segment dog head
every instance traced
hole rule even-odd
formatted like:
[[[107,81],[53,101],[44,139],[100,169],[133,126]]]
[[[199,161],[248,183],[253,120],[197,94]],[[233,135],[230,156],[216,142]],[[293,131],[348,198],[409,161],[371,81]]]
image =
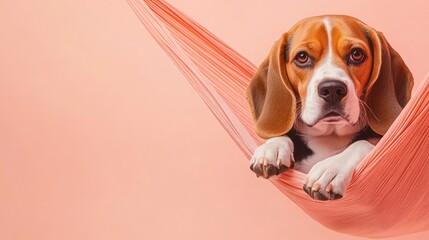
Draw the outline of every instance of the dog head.
[[[409,99],[413,85],[413,77],[401,58],[385,39],[383,35],[355,18],[344,16],[320,16],[305,19],[299,22],[294,26],[277,41],[251,81],[246,93],[251,108],[256,131],[261,137],[266,138],[282,135],[288,132],[297,120],[309,127],[315,127],[325,124],[340,124],[354,126],[359,122],[362,127],[368,124],[374,132],[383,136]]]

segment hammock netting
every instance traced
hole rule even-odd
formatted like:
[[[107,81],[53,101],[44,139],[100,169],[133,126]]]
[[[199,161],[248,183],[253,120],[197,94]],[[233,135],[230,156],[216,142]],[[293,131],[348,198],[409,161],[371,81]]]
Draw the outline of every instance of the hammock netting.
[[[344,198],[339,200],[324,202],[312,200],[302,189],[305,173],[290,169],[274,180],[270,180],[276,187],[314,219],[332,230],[352,235],[377,238],[397,236],[422,231],[429,230],[429,153],[429,76],[423,80],[407,105],[385,135],[373,150],[357,168]],[[254,132],[250,110],[244,95],[245,90],[256,71],[257,67],[190,18],[163,0],[126,0],[146,28],[183,73],[205,102],[209,108],[249,160],[255,148],[263,142]]]

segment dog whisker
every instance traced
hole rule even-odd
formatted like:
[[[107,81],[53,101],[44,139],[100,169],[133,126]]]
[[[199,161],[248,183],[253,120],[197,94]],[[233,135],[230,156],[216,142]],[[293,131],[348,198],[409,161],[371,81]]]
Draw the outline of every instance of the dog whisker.
[[[363,109],[366,114],[366,110],[367,108],[370,112],[378,122],[380,121],[373,111],[372,110],[364,101],[360,100],[359,101],[364,107]]]
[[[296,115],[294,123],[294,128],[297,128],[297,125],[300,120],[301,122],[302,106],[302,99],[298,99],[297,101],[296,99]]]

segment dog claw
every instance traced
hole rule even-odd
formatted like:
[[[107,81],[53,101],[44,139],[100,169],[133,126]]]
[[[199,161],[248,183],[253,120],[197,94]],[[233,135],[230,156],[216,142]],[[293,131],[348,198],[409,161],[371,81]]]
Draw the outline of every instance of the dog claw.
[[[309,187],[306,184],[305,186],[304,184],[303,189],[312,199],[322,201],[331,200],[335,200],[339,199],[343,197],[342,195],[334,192],[329,192],[322,190],[314,191]]]
[[[266,165],[260,164],[252,164],[251,166],[250,164],[250,169],[255,173],[258,178],[261,177],[263,177],[267,179],[273,176],[281,174],[281,173],[286,171],[288,168],[287,166],[283,165],[280,166],[280,168],[278,168],[275,166],[270,164]]]

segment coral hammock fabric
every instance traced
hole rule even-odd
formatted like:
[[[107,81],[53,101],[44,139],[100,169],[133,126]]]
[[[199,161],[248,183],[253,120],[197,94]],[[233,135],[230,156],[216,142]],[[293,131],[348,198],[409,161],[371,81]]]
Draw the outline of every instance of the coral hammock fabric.
[[[429,144],[429,86],[428,75],[408,104],[383,138],[357,169],[344,199],[326,202],[313,201],[302,189],[304,174],[292,169],[281,175],[278,179],[270,180],[275,186],[313,218],[332,230],[353,235],[371,237],[383,237],[396,236],[429,229],[429,158],[428,154]],[[148,0],[126,0],[138,17],[160,45],[177,65],[245,155],[249,158],[257,145],[261,143],[261,139],[254,133],[249,108],[244,96],[244,91],[256,69],[254,65],[187,16],[164,1]]]

